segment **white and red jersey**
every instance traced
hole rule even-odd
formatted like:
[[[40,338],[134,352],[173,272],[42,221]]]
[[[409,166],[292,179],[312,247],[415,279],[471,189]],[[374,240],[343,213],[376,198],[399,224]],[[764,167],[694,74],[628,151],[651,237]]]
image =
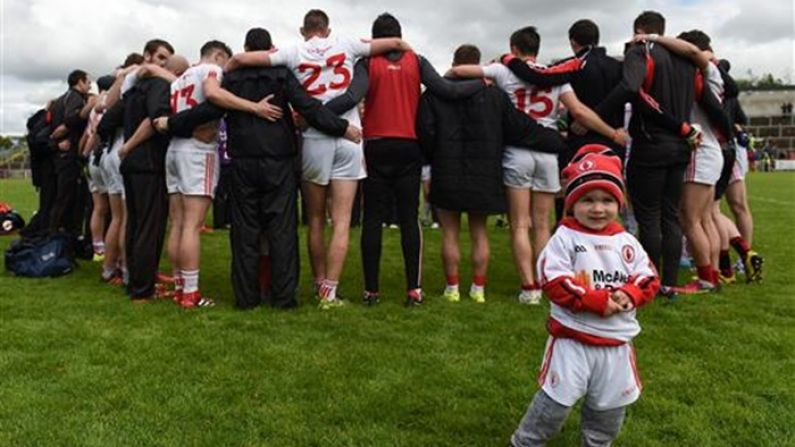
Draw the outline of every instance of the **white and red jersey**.
[[[706,113],[697,101],[691,112],[691,122],[699,124],[702,130],[702,138],[701,143],[698,149],[721,150],[721,146],[717,135],[713,130],[709,119]],[[714,63],[710,62],[708,65],[703,77],[705,82],[705,87],[708,86],[712,92],[721,102],[723,101],[724,91],[723,81],[719,69]]]
[[[568,83],[558,86],[542,88],[526,83],[513,74],[506,66],[500,63],[493,63],[482,68],[485,76],[493,79],[498,86],[508,94],[517,109],[527,114],[541,125],[549,128],[556,129],[559,116],[560,104],[560,96],[565,93],[574,91]],[[527,64],[533,68],[540,70],[547,68],[543,65],[528,61]]]
[[[639,242],[618,223],[614,221],[601,231],[589,230],[570,217],[564,219],[540,255],[538,261],[538,272],[544,291],[551,303],[551,311],[548,328],[551,335],[557,337],[572,338],[589,345],[618,345],[628,342],[640,332],[640,327],[636,319],[636,308],[652,300],[659,287],[659,279],[651,262]],[[607,317],[603,315],[613,290],[621,290],[631,297],[635,305],[632,310],[619,312]]]
[[[272,65],[282,65],[287,67],[293,72],[308,94],[324,103],[344,93],[351,82],[353,74],[353,68],[357,59],[369,55],[371,44],[358,39],[349,39],[333,37],[321,38],[316,36],[299,45],[277,50],[269,55]],[[354,108],[340,116],[354,126],[361,127],[358,110]],[[328,138],[328,136],[311,127],[304,133],[304,137]]]
[[[204,81],[210,78],[216,78],[220,83],[223,75],[223,70],[219,65],[208,63],[200,63],[187,69],[181,76],[171,83],[171,96],[170,101],[172,112],[175,113],[190,109],[206,101],[206,96],[204,90]]]

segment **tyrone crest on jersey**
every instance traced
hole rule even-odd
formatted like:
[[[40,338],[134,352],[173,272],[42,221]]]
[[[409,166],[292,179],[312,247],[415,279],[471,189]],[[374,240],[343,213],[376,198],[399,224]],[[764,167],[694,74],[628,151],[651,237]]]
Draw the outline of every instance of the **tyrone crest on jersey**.
[[[585,159],[587,160],[582,161],[578,166],[578,170],[582,172],[588,171],[593,169],[595,166],[594,162],[591,160]]]
[[[630,263],[634,262],[635,256],[635,250],[631,245],[627,244],[626,244],[622,247],[621,252],[622,258],[625,262]]]

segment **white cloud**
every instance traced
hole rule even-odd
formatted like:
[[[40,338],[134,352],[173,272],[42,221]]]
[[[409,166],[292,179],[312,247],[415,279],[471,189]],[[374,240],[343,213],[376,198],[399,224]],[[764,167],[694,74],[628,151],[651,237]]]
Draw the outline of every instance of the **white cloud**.
[[[611,54],[620,54],[624,41],[630,37],[632,20],[641,10],[658,10],[666,16],[668,35],[698,27],[711,35],[717,55],[732,60],[734,75],[744,77],[750,69],[756,75],[769,72],[790,82],[795,82],[795,20],[792,1],[727,0],[636,0],[630,9],[622,0],[587,1],[581,0],[507,0],[486,2],[443,0],[432,2],[421,0],[350,2],[340,0],[275,2],[253,2],[241,0],[175,0],[171,1],[131,0],[112,2],[97,0],[0,0],[1,15],[0,94],[0,133],[23,133],[25,116],[65,89],[65,77],[72,69],[83,68],[95,77],[110,72],[129,52],[140,51],[146,40],[159,36],[171,42],[178,52],[195,61],[201,43],[218,38],[240,52],[245,31],[254,26],[268,28],[278,46],[299,42],[298,29],[304,13],[311,8],[321,8],[330,14],[333,33],[364,37],[369,35],[372,21],[380,12],[389,11],[401,21],[405,38],[442,71],[450,64],[452,51],[461,43],[476,43],[488,59],[507,50],[507,38],[514,29],[531,24],[537,26],[542,36],[541,61],[569,55],[567,29],[574,20],[588,17],[600,25],[603,43]]]

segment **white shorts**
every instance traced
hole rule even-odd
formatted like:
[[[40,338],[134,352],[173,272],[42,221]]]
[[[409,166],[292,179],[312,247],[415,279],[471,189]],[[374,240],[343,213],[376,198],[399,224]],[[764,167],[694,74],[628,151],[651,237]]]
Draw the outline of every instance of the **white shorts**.
[[[502,163],[503,169],[503,181],[506,186],[518,188],[527,188],[537,192],[556,193],[561,189],[559,176],[557,155],[508,146],[504,150]]]
[[[101,156],[99,165],[95,164],[96,155],[92,152],[89,158],[88,165],[88,182],[90,193],[108,194],[108,190],[104,178],[103,171],[101,165],[106,155]]]
[[[572,407],[581,397],[586,396],[586,405],[595,410],[604,411],[629,405],[638,399],[642,390],[642,386],[637,369],[634,347],[629,343],[618,346],[593,346],[584,344],[572,339],[549,337],[538,379],[539,384],[548,396],[562,405]]]
[[[184,195],[214,197],[215,189],[218,183],[220,167],[218,155],[216,151],[217,143],[204,143],[194,139],[173,138],[166,153],[165,168],[167,193],[172,194],[178,193]]]
[[[123,144],[123,136],[119,136],[113,143],[109,151],[101,158],[101,165],[103,173],[103,177],[108,194],[125,196],[122,176],[120,172],[120,159],[117,153]]]
[[[429,165],[423,165],[422,168],[421,175],[421,179],[423,182],[432,180],[431,179],[431,166]]]
[[[720,149],[706,146],[701,146],[691,152],[690,162],[686,170],[685,177],[685,182],[702,184],[714,186],[719,180],[723,164],[723,157]]]
[[[738,144],[736,147],[736,158],[735,163],[733,167],[731,176],[728,184],[734,183],[738,181],[743,181],[749,169],[749,166],[747,150],[746,148]]]
[[[302,179],[320,185],[328,185],[331,179],[352,180],[359,180],[366,177],[366,173],[363,148],[361,145],[342,138],[305,138],[303,142],[302,155]]]

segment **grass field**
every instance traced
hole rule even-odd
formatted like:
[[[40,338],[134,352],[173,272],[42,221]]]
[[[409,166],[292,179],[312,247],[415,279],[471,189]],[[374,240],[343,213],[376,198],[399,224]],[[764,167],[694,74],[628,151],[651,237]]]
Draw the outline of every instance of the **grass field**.
[[[302,249],[302,306],[294,311],[236,311],[232,304],[227,233],[219,232],[203,236],[202,288],[220,301],[215,309],[185,312],[168,302],[133,307],[119,290],[99,284],[99,265],[86,262],[65,278],[31,280],[0,273],[0,446],[133,446],[141,445],[350,446],[504,446],[537,389],[534,380],[544,347],[547,304],[529,308],[514,301],[517,283],[505,230],[491,231],[492,256],[486,305],[446,303],[436,297],[443,285],[438,230],[425,230],[425,289],[432,296],[423,308],[405,309],[398,231],[385,230],[381,305],[371,309],[358,304],[362,287],[357,230],[354,234],[341,288],[353,305],[323,313],[312,304],[306,255]],[[672,305],[656,301],[639,313],[643,331],[636,341],[645,394],[630,409],[617,446],[795,446],[795,191],[795,174],[751,174],[748,187],[756,222],[755,248],[766,256],[766,279],[762,285],[728,287],[719,294],[684,298]],[[28,217],[35,206],[34,190],[22,181],[0,180],[0,200],[8,202]],[[552,446],[578,445],[578,415],[574,413]],[[13,238],[2,237],[0,249],[5,249]],[[463,265],[462,278],[469,278],[468,266]]]

